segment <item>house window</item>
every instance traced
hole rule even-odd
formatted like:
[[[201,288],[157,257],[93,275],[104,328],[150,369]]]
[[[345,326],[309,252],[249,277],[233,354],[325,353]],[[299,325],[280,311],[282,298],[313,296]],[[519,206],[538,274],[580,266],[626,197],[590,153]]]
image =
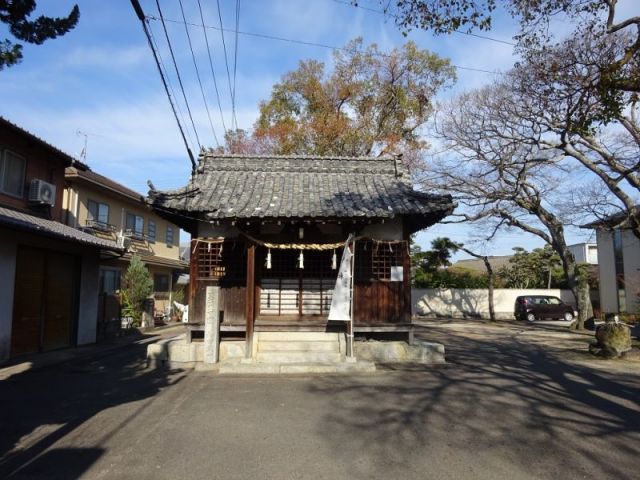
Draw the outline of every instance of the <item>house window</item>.
[[[165,274],[154,274],[154,292],[159,293],[165,293],[169,292],[169,275]]]
[[[155,242],[156,238],[156,225],[155,221],[150,219],[149,221],[148,219],[147,234],[148,240],[152,242]]]
[[[100,269],[100,293],[105,294],[113,294],[120,289],[121,281],[121,274],[120,270],[114,269]]]
[[[626,312],[626,297],[625,286],[624,263],[623,255],[622,232],[620,229],[613,232],[613,239],[614,257],[616,280],[616,285],[618,304],[618,311],[622,313]]]
[[[26,161],[23,157],[17,155],[7,150],[0,151],[0,191],[13,196],[22,197],[23,195],[25,179]]]
[[[97,202],[92,200],[88,200],[87,204],[88,214],[88,226],[93,226],[95,225],[105,227],[108,225],[109,215],[109,206],[106,204]]]
[[[174,232],[172,227],[168,226],[166,232],[166,245],[170,247],[173,246],[174,238]]]
[[[137,238],[144,238],[144,221],[143,217],[135,214],[127,213],[126,218],[126,227],[127,233]]]

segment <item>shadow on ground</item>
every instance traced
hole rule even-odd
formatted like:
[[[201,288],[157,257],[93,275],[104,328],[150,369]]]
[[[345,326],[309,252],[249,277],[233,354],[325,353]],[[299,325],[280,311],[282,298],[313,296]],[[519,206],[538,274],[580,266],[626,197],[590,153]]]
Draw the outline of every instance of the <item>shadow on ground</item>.
[[[143,368],[147,345],[133,344],[91,360],[74,361],[12,376],[0,382],[0,478],[28,478],[67,479],[78,478],[103,455],[104,451],[100,445],[119,432],[127,423],[152,402],[159,391],[180,381],[183,377],[182,373],[166,370],[151,370]],[[146,400],[134,408],[125,420],[117,424],[105,424],[100,438],[92,438],[92,448],[56,448],[55,443],[80,428],[87,420],[108,409],[140,400]]]
[[[640,376],[599,371],[562,361],[542,347],[522,341],[510,330],[485,336],[434,328],[424,337],[447,344],[448,365],[428,367],[420,366],[390,366],[391,372],[383,382],[373,382],[366,378],[323,378],[310,387],[312,393],[332,397],[330,413],[325,416],[320,432],[329,444],[334,446],[337,459],[344,455],[340,440],[350,438],[356,451],[367,452],[365,461],[352,460],[349,475],[354,478],[366,478],[390,459],[404,465],[414,464],[417,460],[434,466],[431,475],[455,478],[459,475],[475,477],[469,465],[476,465],[479,471],[493,472],[493,478],[509,478],[508,471],[524,472],[523,478],[629,478],[636,476],[640,452]]]

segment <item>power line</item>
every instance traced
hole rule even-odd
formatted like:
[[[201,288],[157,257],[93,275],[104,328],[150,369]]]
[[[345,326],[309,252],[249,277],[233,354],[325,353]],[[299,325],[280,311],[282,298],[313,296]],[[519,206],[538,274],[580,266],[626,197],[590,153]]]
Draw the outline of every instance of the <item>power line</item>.
[[[237,32],[240,36],[241,35],[265,39],[274,40],[291,43],[328,49],[335,51],[340,51],[351,52],[354,50],[344,47],[340,47],[319,43],[281,37],[273,35],[250,32],[239,30]],[[462,66],[454,64],[450,64],[456,68],[462,70],[474,71],[491,74],[501,74],[501,72],[471,67]],[[235,33],[236,31],[212,26],[205,25],[206,28],[223,32]],[[175,23],[183,23],[182,21],[178,20],[165,19],[166,22]],[[381,52],[374,55],[388,58],[391,56]],[[187,25],[195,27],[200,27],[200,25],[187,22]],[[148,19],[153,20],[161,20],[153,16],[147,16]]]
[[[240,15],[240,0],[236,0],[236,10],[235,33],[234,63],[233,70],[233,84],[232,107],[232,112],[236,131],[238,128],[237,121],[235,104],[236,94],[236,77],[237,67],[238,45],[238,35]]]
[[[177,114],[164,74],[155,48],[150,36],[148,22],[138,0],[131,0],[132,7],[142,24],[144,32],[151,50],[163,84],[166,93],[183,140],[192,166],[192,172],[195,172],[196,167],[196,163],[192,152],[187,141],[184,131]]]
[[[225,37],[224,32],[229,30],[224,29],[222,17],[220,4],[220,0],[216,0],[217,2],[217,8],[220,25],[220,29],[209,27],[214,29],[219,30],[221,35],[223,46],[226,70],[227,74],[229,91],[231,99],[232,104],[232,126],[236,123],[235,118],[235,113],[233,107],[235,105],[234,96],[231,84],[231,77],[229,68]]]
[[[363,6],[359,4],[355,4],[344,0],[332,0],[333,2],[347,6],[349,6],[382,15],[386,17],[387,16],[398,19],[398,16],[390,13],[384,10],[380,10],[368,7]],[[482,39],[512,46],[517,46],[515,43],[487,36],[459,30],[454,30],[454,32],[463,35],[465,35]]]
[[[202,148],[202,144],[201,144],[189,105],[186,95],[173,50],[170,40],[164,17],[160,5],[159,0],[156,0],[157,8],[160,16],[160,20],[162,24],[168,46],[180,87],[185,103],[192,126],[196,139],[199,148]]]
[[[170,100],[177,97],[175,91],[171,82],[159,48],[157,42],[153,33],[153,29],[149,26],[149,32],[151,41],[155,50],[157,54],[158,59],[164,73],[165,78],[170,91]],[[175,106],[180,118],[181,124],[186,124],[182,110],[179,104],[176,100],[175,102]],[[189,140],[189,144],[193,147],[194,143],[191,134],[188,129],[185,129],[185,133]]]
[[[198,67],[189,32],[189,29],[186,23],[186,18],[183,6],[182,0],[178,0],[179,2],[181,12],[184,23],[185,32],[188,40],[188,43],[192,58],[197,79],[199,85],[207,115],[215,142],[218,147],[220,146],[213,124],[210,113],[200,76]]]
[[[200,16],[202,23],[202,29],[204,34],[207,50],[210,68],[213,79],[214,87],[220,115],[225,134],[227,130],[225,123],[220,98],[217,82],[213,64],[212,56],[210,48],[202,9],[200,0],[197,0]]]

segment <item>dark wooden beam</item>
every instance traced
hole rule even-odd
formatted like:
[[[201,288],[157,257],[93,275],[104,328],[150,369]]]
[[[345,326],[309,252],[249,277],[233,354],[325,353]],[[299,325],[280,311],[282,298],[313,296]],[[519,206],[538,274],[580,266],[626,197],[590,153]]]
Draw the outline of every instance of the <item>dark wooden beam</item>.
[[[403,321],[411,323],[411,280],[409,248],[409,243],[408,241],[400,247],[403,248],[403,284],[404,304]]]
[[[246,358],[251,358],[252,354],[252,339],[254,330],[255,308],[255,289],[256,285],[255,278],[255,258],[256,248],[253,244],[248,246],[247,253],[247,266],[246,289],[246,308],[245,312],[246,324],[246,349],[245,354]]]
[[[198,289],[198,255],[199,251],[197,248],[194,253],[194,245],[196,244],[196,240],[192,239],[189,247],[191,250],[190,255],[189,276],[190,274],[189,297],[188,301],[189,309],[189,323],[196,323],[196,319],[192,315],[194,315],[196,310],[195,306],[196,304],[196,293]],[[205,319],[198,319],[198,321],[202,321]]]

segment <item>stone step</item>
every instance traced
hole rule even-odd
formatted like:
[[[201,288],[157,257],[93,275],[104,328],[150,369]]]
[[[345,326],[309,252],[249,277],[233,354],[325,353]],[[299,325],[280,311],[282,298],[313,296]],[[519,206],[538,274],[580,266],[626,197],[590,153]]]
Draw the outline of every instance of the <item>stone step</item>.
[[[298,351],[274,352],[270,351],[266,352],[262,352],[258,351],[256,358],[257,363],[273,364],[300,363],[316,362],[323,363],[342,362],[342,354],[335,352]]]
[[[334,352],[339,353],[339,343],[336,341],[269,341],[259,340],[257,348],[259,352],[275,352],[296,351],[319,352]]]
[[[334,341],[338,342],[340,333],[332,332],[257,332],[254,334],[257,341]]]
[[[350,363],[335,363],[309,362],[278,364],[242,363],[220,364],[219,370],[219,374],[236,375],[258,375],[289,374],[338,373],[350,374],[357,373],[368,373],[375,372],[376,368],[374,362],[361,361]]]

